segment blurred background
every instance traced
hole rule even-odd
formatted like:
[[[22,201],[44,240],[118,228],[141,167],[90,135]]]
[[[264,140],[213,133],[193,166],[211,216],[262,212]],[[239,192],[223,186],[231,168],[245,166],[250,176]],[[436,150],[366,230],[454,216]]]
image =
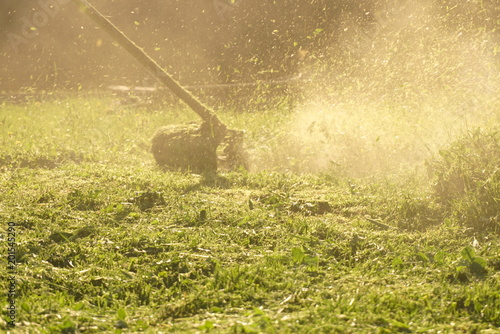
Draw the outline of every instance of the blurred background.
[[[102,0],[95,3],[96,7],[140,46],[185,85],[194,85],[247,82],[285,77],[296,74],[307,56],[331,42],[335,31],[340,29],[343,15],[353,16],[355,22],[361,25],[369,24],[373,19],[369,1],[359,2],[355,7],[347,1],[293,1],[267,2],[251,0],[201,0],[181,1],[177,0],[145,1]],[[5,90],[16,90],[29,88],[46,89],[68,89],[101,87],[112,84],[137,85],[153,85],[156,81],[99,29],[68,0],[33,0],[29,1],[3,0],[0,5],[1,53],[1,75],[0,89]]]
[[[147,1],[101,0],[94,3],[96,7],[184,85],[203,90],[198,93],[216,101],[241,99],[244,105],[257,89],[262,103],[283,95],[302,94],[294,81],[319,83],[313,89],[329,88],[335,78],[343,76],[355,77],[365,73],[370,66],[393,66],[388,73],[394,81],[360,87],[365,91],[403,85],[405,71],[413,75],[411,66],[429,65],[421,62],[436,52],[435,46],[444,54],[457,51],[453,44],[463,44],[475,39],[479,44],[474,46],[498,61],[499,23],[500,6],[496,0],[474,1],[447,0],[435,1],[414,1],[363,0],[354,2],[345,0],[271,1],[243,0],[153,0]],[[39,90],[76,90],[105,88],[110,85],[141,86],[155,86],[157,81],[90,20],[70,0],[2,0],[0,7],[0,91]],[[447,42],[439,44],[439,36],[444,34]],[[237,84],[232,88],[216,86],[221,84]],[[282,85],[273,81],[284,81],[290,84]],[[469,60],[475,62],[475,54]]]

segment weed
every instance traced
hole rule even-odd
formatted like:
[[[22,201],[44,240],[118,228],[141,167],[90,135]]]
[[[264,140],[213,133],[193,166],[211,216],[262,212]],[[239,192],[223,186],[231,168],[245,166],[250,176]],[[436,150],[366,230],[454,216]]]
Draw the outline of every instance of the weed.
[[[478,129],[469,133],[446,148],[440,151],[440,158],[431,162],[429,166],[431,171],[435,176],[434,189],[437,199],[445,206],[454,218],[458,219],[464,224],[477,230],[484,230],[499,231],[500,217],[500,169],[500,129],[486,131]]]

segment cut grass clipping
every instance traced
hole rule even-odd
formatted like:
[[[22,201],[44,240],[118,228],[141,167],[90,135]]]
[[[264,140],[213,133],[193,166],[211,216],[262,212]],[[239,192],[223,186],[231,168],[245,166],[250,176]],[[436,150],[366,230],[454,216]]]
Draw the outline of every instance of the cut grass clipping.
[[[439,202],[443,204],[451,215],[469,227],[479,230],[488,230],[500,233],[500,130],[497,128],[489,131],[476,130],[468,133],[445,149],[439,150],[440,157],[429,164],[429,170],[435,175],[434,192]]]
[[[194,174],[159,170],[149,147],[149,137],[160,122],[193,121],[186,109],[153,111],[106,109],[110,100],[86,99],[0,106],[0,116],[6,131],[1,133],[0,221],[16,223],[16,327],[13,333],[311,333],[497,333],[500,326],[500,243],[498,231],[498,131],[474,130],[450,145],[428,166],[435,176],[431,178],[421,169],[404,174],[360,179],[340,173],[305,174],[276,172],[221,171],[215,179]],[[278,129],[287,127],[275,113],[257,115],[243,112],[237,118],[255,139],[263,135],[266,123]],[[0,305],[7,305],[7,270],[0,270]],[[0,332],[8,332],[6,307],[0,313]],[[65,152],[74,152],[82,159],[68,159]],[[234,115],[222,112],[220,116],[230,120]],[[3,233],[0,244],[7,243]]]

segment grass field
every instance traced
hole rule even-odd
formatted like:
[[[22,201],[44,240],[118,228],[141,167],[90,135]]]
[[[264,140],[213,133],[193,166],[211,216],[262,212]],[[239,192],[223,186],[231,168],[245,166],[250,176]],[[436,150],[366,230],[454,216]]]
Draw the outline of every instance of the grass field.
[[[109,99],[96,97],[0,105],[0,210],[2,259],[6,259],[8,222],[16,222],[16,328],[9,328],[7,313],[8,272],[0,271],[1,332],[21,333],[459,333],[500,333],[500,132],[494,125],[499,111],[491,111],[490,125],[480,130],[471,129],[452,145],[428,148],[429,155],[395,161],[400,150],[408,157],[416,157],[404,135],[427,136],[417,121],[410,119],[416,130],[402,130],[399,141],[369,133],[362,143],[338,135],[332,139],[343,149],[331,154],[332,164],[318,164],[318,152],[327,146],[315,146],[315,141],[287,141],[286,132],[302,121],[287,111],[252,113],[221,113],[221,117],[232,127],[246,128],[250,151],[254,156],[254,171],[222,171],[216,176],[164,172],[157,168],[149,151],[149,138],[160,125],[192,121],[191,112],[177,108],[163,111],[115,107]],[[324,144],[327,137],[324,130],[318,143]],[[314,161],[314,168],[306,168],[309,161]],[[362,161],[363,151],[370,159]]]

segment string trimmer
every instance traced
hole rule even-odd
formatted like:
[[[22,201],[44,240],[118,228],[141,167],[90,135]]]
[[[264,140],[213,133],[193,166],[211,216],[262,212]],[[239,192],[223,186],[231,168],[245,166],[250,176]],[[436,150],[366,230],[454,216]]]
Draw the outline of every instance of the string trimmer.
[[[86,0],[72,0],[78,5],[82,6],[86,14],[101,28],[105,31],[130,54],[153,74],[167,87],[201,117],[203,123],[195,125],[191,124],[187,125],[165,126],[158,129],[152,139],[152,152],[156,161],[160,166],[175,170],[191,171],[197,173],[217,171],[217,148],[224,143],[224,153],[232,165],[245,164],[242,153],[243,131],[228,129],[218,117],[214,111],[202,103],[176,81],[157,63],[94,7]]]

